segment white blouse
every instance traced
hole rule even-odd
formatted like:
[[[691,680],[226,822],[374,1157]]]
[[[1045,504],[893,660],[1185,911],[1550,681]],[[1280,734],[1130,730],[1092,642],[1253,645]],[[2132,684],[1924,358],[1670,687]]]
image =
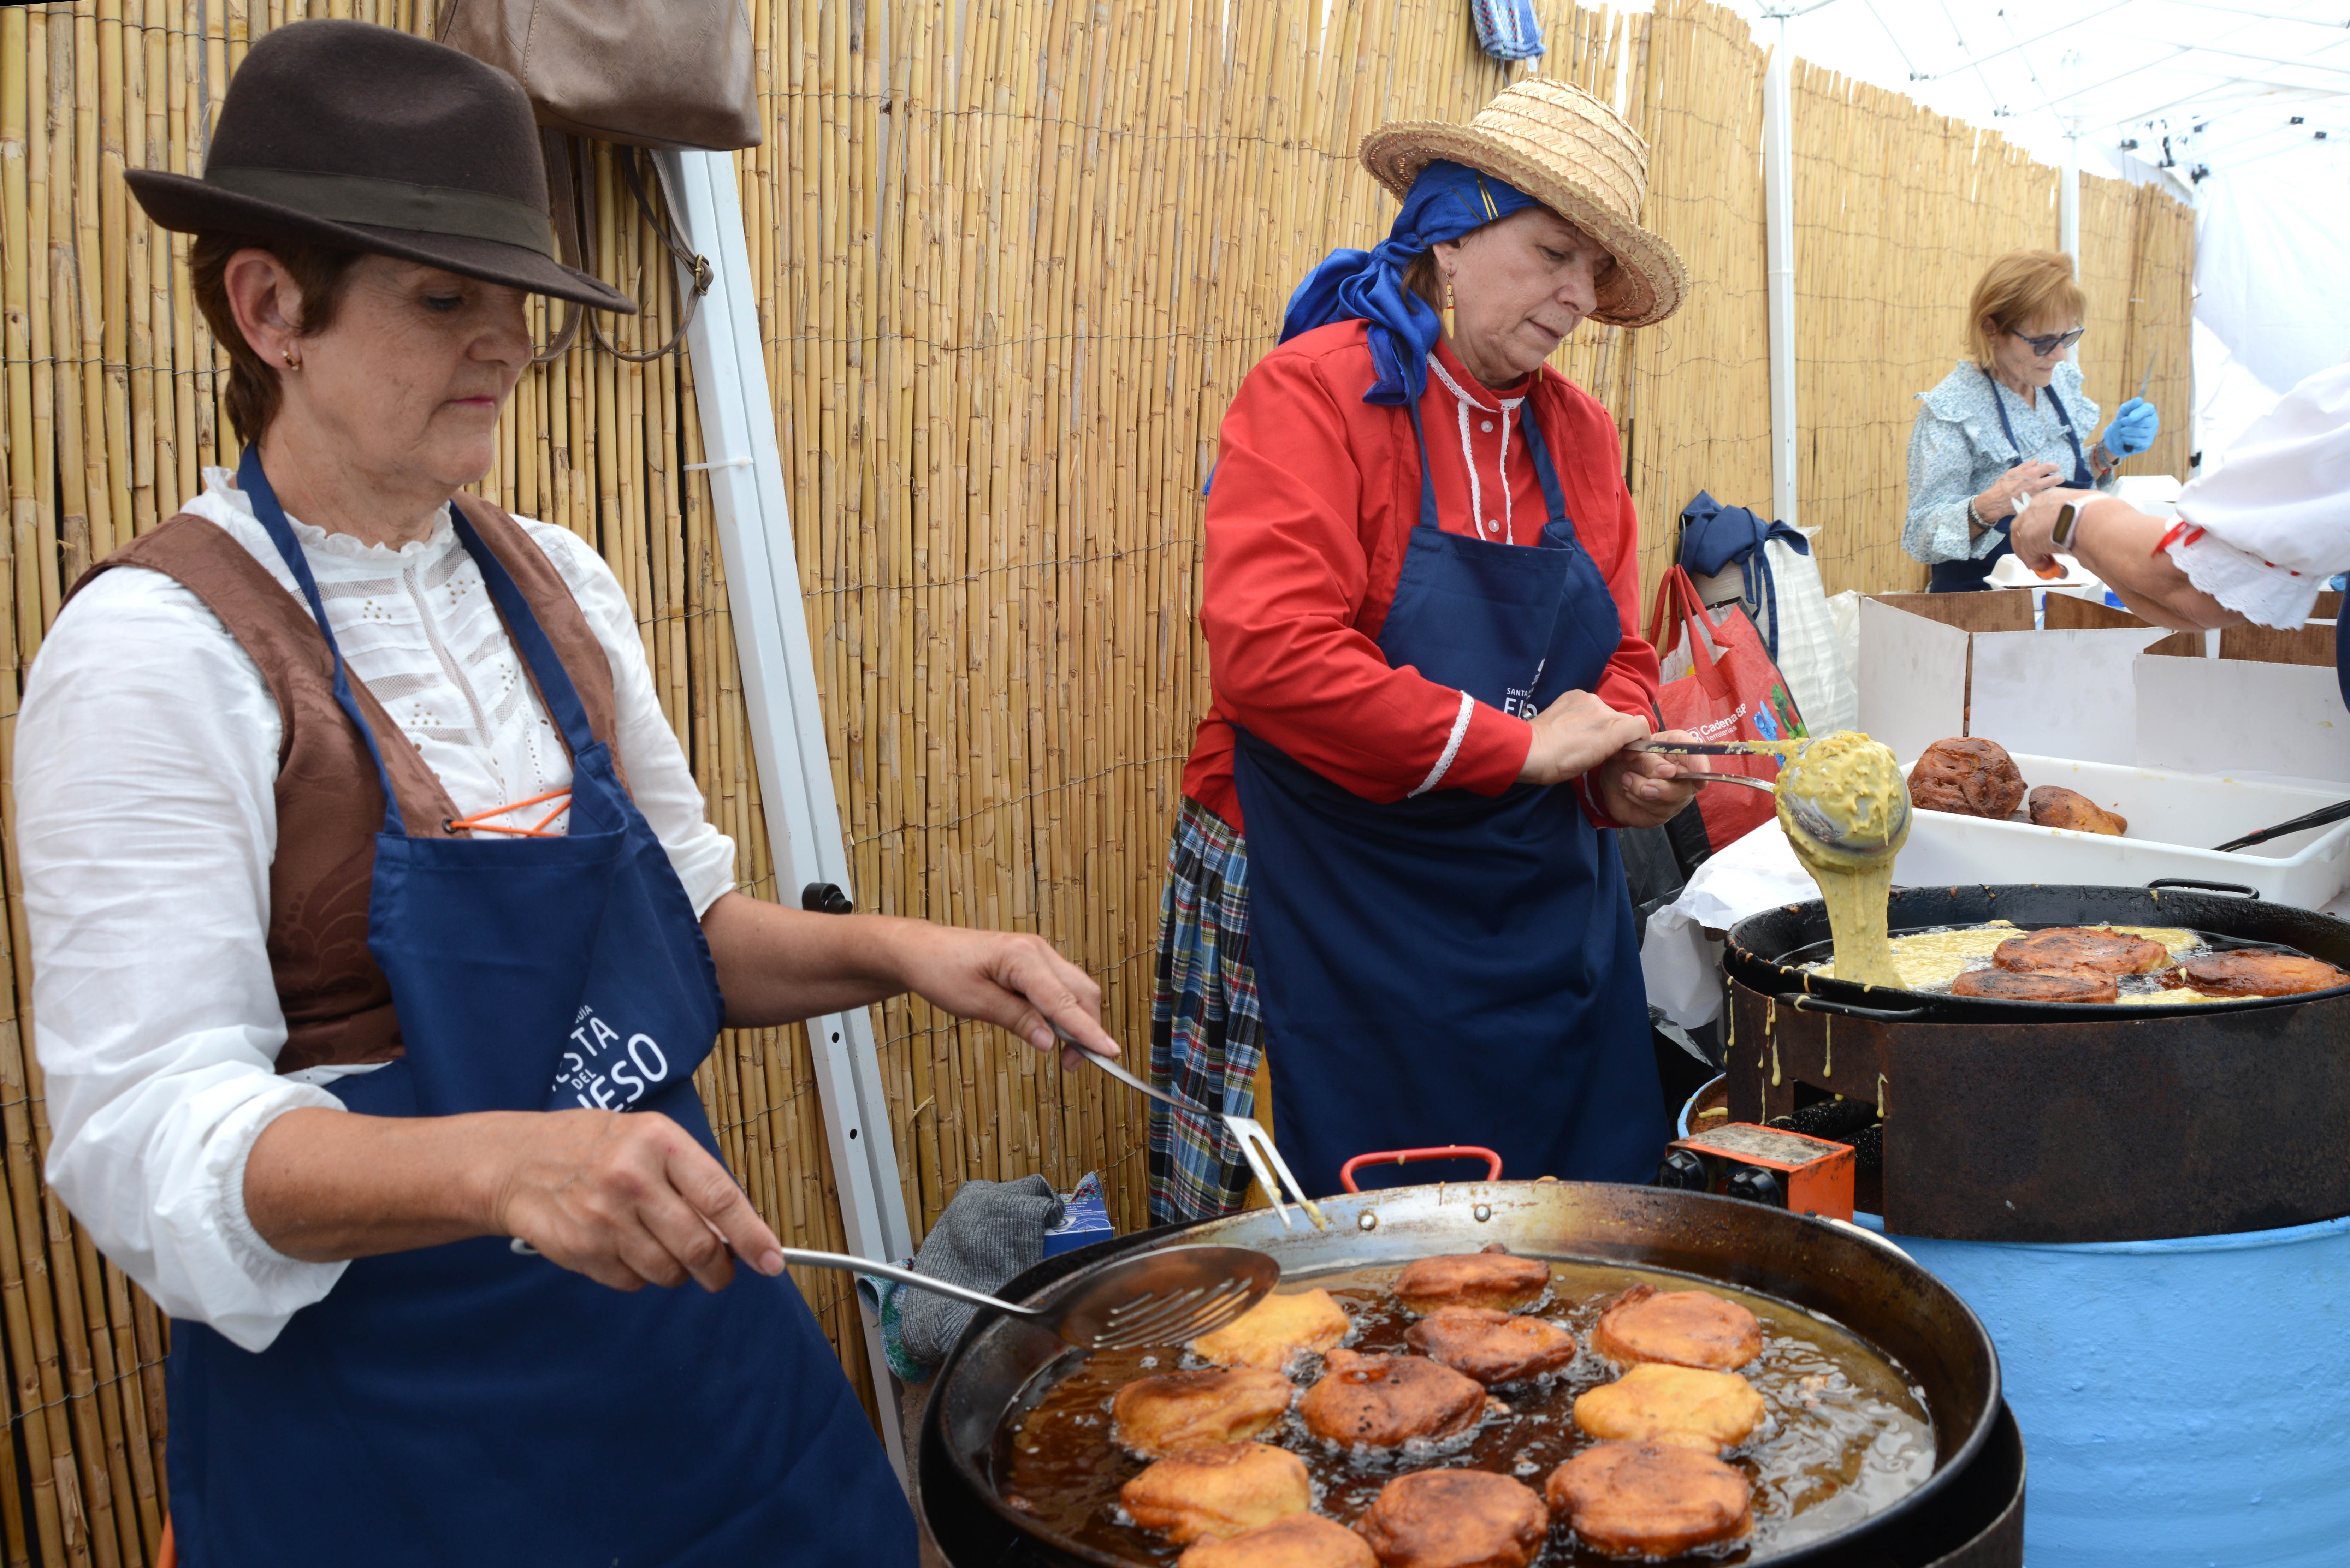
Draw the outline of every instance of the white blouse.
[[[2168,549],[2193,586],[2256,624],[2297,627],[2309,617],[2318,594],[2334,575],[2350,569],[2350,360],[2306,378],[2233,442],[2212,471],[2187,484],[2176,504],[2185,527]]]
[[[161,573],[120,568],[103,575],[62,611],[30,670],[16,733],[16,838],[33,956],[35,1040],[53,1134],[47,1178],[97,1244],[173,1316],[203,1321],[245,1349],[265,1348],[296,1310],[327,1295],[346,1265],[292,1260],[261,1240],[244,1209],[244,1166],[259,1132],[287,1109],[343,1107],[323,1085],[349,1069],[275,1072],[286,1033],[265,953],[281,718],[259,670],[199,598]],[[569,785],[569,758],[491,606],[481,575],[444,517],[431,537],[393,550],[294,523],[348,664],[416,744],[462,814],[473,815]],[[662,715],[627,596],[601,557],[565,528],[522,523],[558,570],[608,654],[615,683],[618,754],[636,804],[661,840],[698,914],[732,887],[733,843],[712,826],[677,739]],[[296,587],[228,470],[213,470],[187,510],[224,528],[286,587]]]

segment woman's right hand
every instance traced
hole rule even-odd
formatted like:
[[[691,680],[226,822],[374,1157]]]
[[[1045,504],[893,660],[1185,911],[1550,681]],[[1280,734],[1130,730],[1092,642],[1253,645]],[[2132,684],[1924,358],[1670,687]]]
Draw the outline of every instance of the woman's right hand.
[[[2005,471],[1990,487],[1973,498],[1976,514],[1987,523],[1995,524],[1998,521],[2015,513],[2022,499],[2059,484],[2063,475],[2054,464],[2043,462],[2027,462]]]
[[[1578,777],[1609,758],[1629,743],[1647,739],[1651,732],[1645,722],[1610,708],[1590,691],[1570,691],[1557,698],[1532,721],[1533,739],[1528,756],[1518,776],[1519,781],[1548,785]]]

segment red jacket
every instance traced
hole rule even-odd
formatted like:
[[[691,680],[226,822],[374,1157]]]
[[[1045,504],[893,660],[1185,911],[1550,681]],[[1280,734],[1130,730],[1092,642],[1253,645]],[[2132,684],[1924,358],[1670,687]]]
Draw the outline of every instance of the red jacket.
[[[1407,410],[1360,400],[1375,377],[1363,321],[1306,332],[1266,356],[1245,378],[1225,418],[1206,518],[1202,625],[1211,653],[1212,701],[1183,776],[1183,792],[1237,827],[1243,824],[1232,780],[1233,722],[1346,788],[1376,802],[1394,802],[1433,786],[1498,795],[1514,782],[1531,746],[1530,722],[1477,701],[1449,763],[1443,762],[1462,711],[1461,692],[1389,665],[1377,644],[1419,509],[1420,466]],[[1539,416],[1576,533],[1615,597],[1622,639],[1595,692],[1617,710],[1648,721],[1659,681],[1657,654],[1638,635],[1638,525],[1614,425],[1602,405],[1547,367],[1506,392],[1487,391],[1443,345],[1420,404],[1440,525],[1445,531],[1534,544],[1547,512],[1518,421],[1523,395]],[[1585,808],[1601,826],[1612,826],[1586,792]],[[1485,518],[1472,519],[1472,480]]]

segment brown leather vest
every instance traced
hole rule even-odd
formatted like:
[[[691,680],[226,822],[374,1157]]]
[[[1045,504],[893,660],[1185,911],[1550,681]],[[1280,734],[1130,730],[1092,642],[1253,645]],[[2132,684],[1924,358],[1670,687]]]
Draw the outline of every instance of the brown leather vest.
[[[72,589],[77,593],[103,571],[128,566],[158,571],[182,585],[210,608],[257,666],[276,700],[283,728],[275,790],[278,838],[271,872],[267,952],[289,1035],[276,1064],[281,1074],[319,1065],[380,1063],[403,1053],[389,983],[367,949],[375,840],[385,815],[380,784],[359,734],[334,699],[331,654],[307,605],[291,594],[233,536],[203,517],[182,513],[91,567]],[[614,742],[615,690],[607,655],[555,566],[510,515],[474,496],[457,497],[464,514],[515,580],[577,690],[594,734],[608,745]],[[411,836],[446,837],[456,811],[437,777],[362,682],[353,677],[350,689],[378,742]]]

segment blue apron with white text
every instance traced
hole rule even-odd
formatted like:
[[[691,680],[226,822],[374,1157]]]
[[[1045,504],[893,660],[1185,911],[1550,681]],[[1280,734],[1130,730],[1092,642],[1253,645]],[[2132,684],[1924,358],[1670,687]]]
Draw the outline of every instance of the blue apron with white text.
[[[177,1551],[189,1568],[366,1568],[432,1563],[640,1568],[678,1564],[914,1563],[913,1521],[876,1437],[806,1305],[787,1278],[768,1279],[740,1264],[729,1287],[618,1292],[490,1237],[354,1261],[325,1299],[297,1312],[269,1348],[249,1354],[203,1324],[175,1320],[169,1373],[169,1474]],[[662,1112],[715,1157],[719,1151],[691,1075],[713,1046],[723,1012],[714,969],[691,906],[657,836],[629,799],[559,659],[504,566],[452,506],[454,524],[574,758],[568,835],[491,841],[406,836],[398,801],[335,653],[335,694],[376,760],[387,803],[371,889],[369,950],[390,982],[406,1055],[330,1085],[352,1112],[385,1116],[601,1107]],[[238,478],[333,645],[314,578],[252,450]]]
[[[1996,547],[1984,556],[1939,562],[1932,565],[1929,592],[1988,591],[1991,568],[2001,557],[2013,554],[2009,539],[2013,520],[2012,514],[1991,525],[2002,539]],[[2076,462],[2072,486],[2083,489],[2094,488],[2095,480],[2069,414],[2052,386],[2043,389],[2069,441]],[[2011,467],[2019,466],[2025,461],[2013,433],[1999,383],[1985,370],[1981,371],[1990,384],[1996,411],[2012,452]]]
[[[1251,902],[1251,957],[1262,1001],[1276,1130],[1285,1158],[1310,1192],[1337,1192],[1339,1167],[1354,1154],[1456,1143],[1496,1149],[1510,1178],[1648,1181],[1670,1135],[1655,1064],[1629,895],[1613,833],[1592,826],[1572,785],[1514,784],[1498,797],[1439,788],[1391,805],[1368,802],[1237,727],[1234,779],[1243,815]],[[1417,407],[1422,507],[1378,643],[1389,663],[1528,719],[1566,691],[1593,689],[1623,638],[1617,607],[1602,575],[1577,541],[1537,419],[1522,425],[1550,514],[1540,545],[1517,545],[1440,530]],[[1420,1181],[1419,1170],[1385,1166],[1360,1174],[1367,1187]]]

